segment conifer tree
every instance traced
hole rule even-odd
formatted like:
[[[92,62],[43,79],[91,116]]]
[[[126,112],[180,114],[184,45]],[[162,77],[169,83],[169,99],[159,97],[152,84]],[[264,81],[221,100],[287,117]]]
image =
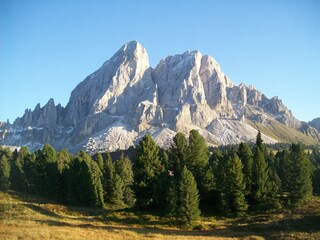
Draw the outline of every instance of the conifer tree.
[[[10,174],[11,170],[10,161],[12,161],[12,154],[9,148],[2,148],[2,146],[0,146],[0,190],[6,190],[10,188]]]
[[[91,186],[93,190],[94,194],[94,199],[95,201],[94,206],[99,207],[103,207],[104,205],[104,200],[103,196],[104,196],[103,188],[102,184],[101,179],[103,176],[101,171],[99,167],[96,162],[93,161],[89,155],[85,155],[87,156],[83,158],[87,161],[85,161],[89,166],[89,171],[91,174]]]
[[[208,164],[209,156],[207,144],[205,139],[200,135],[198,131],[194,130],[191,130],[190,133],[189,137],[189,141],[188,156],[186,160],[186,165],[189,170],[195,175],[199,175],[199,178],[201,175],[201,170]]]
[[[65,168],[66,168],[70,165],[71,161],[71,154],[65,149],[63,149],[58,152],[57,151],[56,158],[58,167],[58,171],[61,173],[63,172]]]
[[[262,136],[260,130],[258,130],[258,133],[256,139],[256,147],[260,148],[261,152],[263,149],[263,143]]]
[[[19,151],[15,150],[13,154],[13,160],[11,163],[11,172],[10,177],[11,187],[13,190],[20,191],[24,192],[27,191],[26,179],[25,174],[23,169],[25,156],[26,157],[30,153],[27,147],[23,146],[22,146]]]
[[[22,167],[24,175],[25,183],[25,191],[27,191],[29,193],[37,193],[38,185],[38,173],[37,168],[36,157],[34,153],[30,153],[24,156],[23,163]]]
[[[38,188],[38,193],[46,197],[52,198],[53,199],[57,198],[58,194],[59,178],[58,164],[57,163],[56,152],[54,148],[48,144],[45,144],[42,150],[40,150],[36,151],[36,160],[38,176],[37,184]]]
[[[191,171],[193,175],[196,180],[199,191],[202,198],[206,198],[208,192],[213,189],[213,179],[212,170],[209,165],[209,156],[208,147],[205,139],[200,135],[198,131],[194,130],[190,130],[189,139],[188,156],[185,162],[185,164],[190,171]]]
[[[96,155],[96,159],[95,160],[99,167],[102,172],[103,172],[104,168],[104,161],[101,153],[99,153]]]
[[[155,182],[154,201],[154,209],[158,214],[165,215],[171,214],[171,210],[170,205],[172,191],[171,184],[173,184],[173,179],[176,179],[181,173],[174,174],[174,172],[170,166],[172,162],[172,161],[169,160],[169,156],[168,155],[164,149],[160,149],[159,152],[159,157],[162,167],[163,165],[163,170],[157,178],[157,181]]]
[[[123,182],[123,201],[126,205],[130,207],[134,205],[135,201],[135,198],[133,190],[133,183],[134,179],[131,161],[126,157],[122,154],[120,155],[120,159],[117,160],[115,164],[115,168],[117,173],[122,180]]]
[[[315,168],[315,170],[313,176],[312,183],[313,181],[313,193],[317,195],[320,195],[320,164],[317,164]]]
[[[269,187],[267,196],[269,205],[271,208],[277,208],[282,207],[278,198],[278,194],[280,193],[281,187],[281,180],[277,172],[277,162],[274,154],[272,150],[268,151],[265,150],[266,159],[268,166],[268,167]]]
[[[180,179],[181,175],[181,173],[178,178],[172,175],[168,175],[166,179],[167,181],[167,193],[165,196],[165,203],[163,211],[170,216],[174,217],[178,220],[177,218],[178,214],[178,207],[180,206],[179,199],[178,183]]]
[[[242,162],[243,166],[244,180],[246,187],[245,194],[248,195],[250,194],[252,186],[252,180],[253,176],[252,175],[253,159],[253,155],[251,150],[247,144],[245,143],[240,143],[238,150],[238,153],[237,153],[239,157]]]
[[[253,169],[252,170],[253,178],[252,191],[251,193],[253,198],[257,203],[261,205],[265,205],[267,200],[267,196],[269,185],[268,165],[267,164],[264,157],[263,153],[261,151],[260,147],[256,146],[255,148],[254,155]]]
[[[185,167],[184,167],[182,172],[181,174],[181,178],[178,184],[178,190],[179,204],[177,208],[177,215],[178,219],[181,223],[186,225],[191,226],[195,225],[200,219],[199,200],[199,193],[198,191],[196,182],[191,172]]]
[[[269,179],[268,191],[267,196],[267,207],[271,208],[278,209],[281,207],[281,204],[278,196],[280,192],[281,188],[281,180],[277,173],[276,169],[273,167],[269,167],[268,175]]]
[[[68,171],[68,199],[71,204],[93,207],[102,207],[104,204],[103,194],[103,190],[100,178],[101,176],[101,172],[97,164],[92,160],[90,156],[83,151],[80,151],[72,162]]]
[[[226,164],[225,175],[225,181],[223,184],[223,192],[221,192],[221,198],[224,208],[228,211],[229,209],[234,212],[242,212],[247,210],[248,206],[246,202],[245,195],[245,190],[246,188],[244,180],[244,175],[242,171],[243,166],[241,161],[234,151],[228,159]]]
[[[188,143],[186,138],[184,134],[182,133],[177,133],[173,138],[173,143],[170,148],[169,151],[169,168],[172,173],[177,176],[181,174],[182,171],[188,157]]]
[[[220,153],[215,157],[213,164],[213,170],[216,181],[216,192],[217,200],[214,199],[213,203],[216,204],[213,207],[220,211],[225,211],[224,206],[223,200],[225,199],[224,194],[225,196],[225,190],[227,179],[227,165],[229,157],[229,152],[225,151]]]
[[[156,189],[156,184],[160,174],[164,171],[164,169],[159,158],[159,148],[150,135],[145,135],[136,147],[133,161],[133,165],[135,184],[134,186],[135,190],[135,194],[137,199],[136,206],[145,209],[154,207],[154,196]]]
[[[10,166],[8,157],[4,154],[1,154],[0,159],[0,190],[8,190],[10,187]]]
[[[289,176],[292,174],[291,167],[292,164],[290,160],[290,154],[288,150],[287,149],[283,149],[285,150],[279,151],[276,155],[276,163],[278,176],[280,177],[281,183],[281,191],[286,194],[289,190],[290,179],[293,177]]]
[[[114,181],[114,176],[116,173],[114,164],[111,157],[109,153],[108,154],[107,152],[104,166],[104,170],[102,171],[103,175],[103,180],[102,180],[104,192],[104,197],[105,201],[112,203],[111,197],[113,189]]]
[[[67,190],[68,192],[67,185],[67,174],[68,170],[70,167],[72,156],[67,150],[63,149],[64,150],[60,150],[57,154],[57,164],[59,175],[58,195],[57,197],[60,202],[66,202],[67,196],[68,195]]]
[[[121,205],[125,204],[124,203],[124,195],[125,191],[124,182],[122,178],[116,173],[115,173],[112,179],[112,188],[110,193],[109,200],[112,204]]]
[[[301,145],[299,144],[292,144],[290,150],[290,157],[291,165],[290,169],[292,173],[289,177],[289,186],[290,199],[292,203],[299,203],[309,198],[312,194],[312,172],[313,168],[311,163],[307,157]]]
[[[313,149],[311,156],[310,154],[310,159],[313,163],[314,164],[314,168],[313,179],[312,178],[313,184],[313,193],[317,195],[319,195],[320,193],[320,151],[316,149]]]

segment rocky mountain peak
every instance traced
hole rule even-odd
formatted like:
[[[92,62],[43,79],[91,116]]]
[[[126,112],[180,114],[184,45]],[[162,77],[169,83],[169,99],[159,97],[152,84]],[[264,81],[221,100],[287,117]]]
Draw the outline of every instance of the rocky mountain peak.
[[[22,127],[30,127],[28,126],[42,127],[56,125],[58,120],[58,111],[53,99],[52,98],[41,108],[39,102],[36,106],[32,112],[31,109],[26,109],[24,114],[21,118],[17,118],[14,123],[14,124],[19,126]],[[61,106],[57,108],[61,108]]]
[[[275,134],[268,136],[263,136],[266,143],[273,143],[282,138],[274,128],[281,125],[280,131],[282,135],[288,133],[283,139],[293,138],[290,132],[298,130],[313,138],[309,141],[320,140],[320,133],[314,128],[294,118],[292,114],[277,96],[269,99],[261,92],[252,86],[247,87],[243,82],[237,87],[228,76],[224,74],[219,64],[211,56],[205,55],[198,51],[187,51],[183,53],[167,57],[159,62],[155,69],[150,68],[148,56],[145,48],[139,42],[133,41],[124,45],[107,61],[96,71],[80,82],[72,92],[67,106],[63,108],[59,103],[56,107],[52,98],[41,108],[39,103],[34,110],[27,109],[23,117],[17,118],[14,124],[0,124],[0,143],[8,145],[27,145],[33,150],[48,142],[57,148],[67,148],[71,151],[77,151],[84,147],[88,152],[111,151],[128,148],[133,145],[145,134],[151,134],[161,146],[168,146],[176,132],[188,133],[192,129],[197,129],[207,140],[209,144],[234,144],[243,141],[254,141],[257,133],[256,127],[261,125]]]
[[[131,67],[136,69],[137,72],[144,71],[149,68],[149,60],[148,55],[146,50],[140,43],[135,41],[132,41],[128,43],[123,45],[113,56],[110,60],[106,62],[103,66],[108,65],[110,61],[118,67],[120,65],[126,63]]]
[[[108,111],[127,87],[130,87],[138,83],[143,77],[145,73],[149,68],[149,61],[147,53],[144,47],[139,42],[132,41],[122,46],[111,58],[102,65],[102,67],[82,81],[72,92],[69,103],[66,107],[66,124],[73,126],[78,125],[83,117],[86,117],[92,114],[100,113],[104,111]]]

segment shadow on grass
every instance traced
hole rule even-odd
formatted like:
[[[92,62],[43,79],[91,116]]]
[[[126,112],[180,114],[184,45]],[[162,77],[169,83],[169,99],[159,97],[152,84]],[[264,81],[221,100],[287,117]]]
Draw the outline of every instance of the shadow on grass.
[[[315,233],[320,235],[320,214],[312,215],[311,211],[304,215],[300,214],[298,218],[288,216],[282,219],[276,219],[272,220],[272,216],[267,214],[258,216],[253,216],[238,218],[230,222],[230,225],[212,225],[210,230],[190,230],[166,229],[170,224],[170,219],[162,218],[144,213],[141,213],[130,210],[114,210],[96,209],[73,207],[65,207],[71,211],[82,213],[81,217],[73,216],[79,223],[73,223],[67,222],[68,217],[64,216],[62,217],[54,212],[47,209],[39,205],[34,204],[33,197],[29,202],[25,199],[24,206],[29,208],[46,216],[54,218],[53,220],[35,220],[38,222],[52,226],[92,229],[99,229],[111,231],[130,231],[139,234],[160,234],[164,236],[194,236],[217,237],[242,238],[253,236],[259,236],[268,239],[279,239],[279,235],[288,235],[296,233]],[[97,226],[92,221],[106,224],[103,226]],[[46,202],[41,200],[41,204]]]
[[[173,236],[218,237],[243,238],[253,236],[259,236],[268,239],[278,239],[280,234],[283,235],[288,235],[299,232],[316,233],[320,231],[320,216],[307,216],[297,219],[291,219],[281,220],[270,223],[252,223],[249,225],[236,225],[236,223],[232,224],[232,225],[222,229],[200,230],[190,230],[168,229],[163,229],[150,226],[150,223],[143,222],[143,220],[129,219],[110,219],[114,222],[126,225],[124,226],[111,226],[113,225],[98,226],[88,223],[78,224],[74,224],[66,222],[51,220],[39,220],[39,222],[52,226],[56,226],[76,228],[95,229],[100,229],[110,231],[130,231],[139,234],[160,234],[164,236]],[[139,224],[143,227],[128,226],[129,223]],[[155,223],[159,225],[159,222]]]
[[[300,219],[282,220],[272,223],[260,223],[241,226],[232,225],[226,228],[222,229],[200,230],[194,230],[162,229],[150,227],[119,226],[98,226],[88,223],[73,224],[65,222],[48,220],[39,222],[52,226],[60,226],[76,228],[99,229],[111,231],[131,231],[140,234],[160,234],[166,236],[172,235],[173,236],[193,236],[198,237],[203,236],[210,237],[223,237],[238,238],[254,236],[259,236],[268,239],[278,239],[280,233],[283,235],[299,232],[315,233],[320,231],[320,224],[319,226],[320,217],[307,216]],[[126,220],[121,222],[119,219],[119,223],[125,224]]]
[[[24,205],[24,206],[33,210],[34,211],[49,217],[60,218],[61,218],[61,216],[57,214],[52,211],[46,210],[48,209],[43,208],[40,206],[35,205],[30,203],[26,203],[22,205]]]

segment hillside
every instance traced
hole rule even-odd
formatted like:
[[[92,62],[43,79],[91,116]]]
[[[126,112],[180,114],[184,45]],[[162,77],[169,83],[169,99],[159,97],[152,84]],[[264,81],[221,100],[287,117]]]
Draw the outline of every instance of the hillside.
[[[72,240],[81,239],[112,239],[116,240],[121,239],[186,239],[199,239],[203,240],[208,239],[320,239],[320,197],[313,197],[310,201],[294,210],[284,210],[274,213],[258,214],[254,216],[250,215],[238,218],[202,217],[202,230],[185,230],[172,227],[169,219],[157,217],[157,216],[123,210],[80,208],[60,205],[42,198],[39,198],[33,195],[27,195],[14,192],[0,192],[0,239],[68,239]]]

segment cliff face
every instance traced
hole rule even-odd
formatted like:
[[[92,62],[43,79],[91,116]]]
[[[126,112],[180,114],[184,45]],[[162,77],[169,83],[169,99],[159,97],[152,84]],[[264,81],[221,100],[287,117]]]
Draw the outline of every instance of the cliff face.
[[[313,127],[319,131],[320,131],[320,117],[318,118],[316,118],[309,122],[309,125]]]
[[[274,121],[288,128],[302,131],[315,139],[309,141],[319,141],[320,137],[319,130],[294,118],[292,114],[277,97],[269,99],[263,94],[252,86],[247,87],[244,83],[236,86],[222,71],[219,65],[212,57],[204,55],[197,51],[188,52],[178,55],[168,57],[161,61],[155,69],[150,68],[147,53],[143,46],[136,42],[131,42],[124,45],[111,59],[107,61],[96,71],[85,79],[72,91],[70,99],[65,109],[60,105],[55,105],[52,98],[42,109],[38,103],[33,111],[27,110],[21,118],[17,118],[13,124],[2,123],[0,127],[0,145],[26,145],[33,150],[40,147],[47,142],[58,148],[67,148],[73,152],[83,148],[91,152],[124,149],[134,144],[145,134],[151,134],[161,146],[166,146],[170,144],[170,140],[178,131],[187,133],[192,129],[196,129],[212,144],[221,144],[238,143],[242,141],[254,141],[257,131],[257,126],[263,126],[267,129],[273,126]],[[264,138],[265,142],[272,143],[283,140],[265,131]]]

